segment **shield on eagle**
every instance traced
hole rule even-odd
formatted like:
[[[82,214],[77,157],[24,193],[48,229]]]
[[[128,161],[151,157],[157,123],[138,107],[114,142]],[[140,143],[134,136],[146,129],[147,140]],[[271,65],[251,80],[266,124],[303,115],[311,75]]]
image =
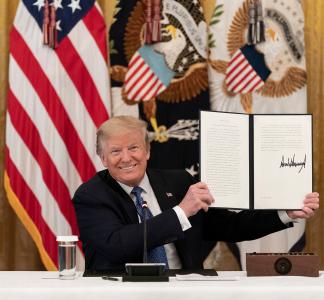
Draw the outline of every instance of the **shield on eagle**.
[[[225,82],[229,91],[236,93],[244,94],[253,92],[262,87],[267,79],[271,73],[265,62],[264,55],[256,50],[254,45],[247,45],[236,51],[228,65],[226,72]]]
[[[154,51],[153,46],[144,45],[134,54],[129,63],[125,79],[125,90],[128,100],[139,101],[148,101],[154,98],[161,93],[167,88],[175,74],[171,69],[169,69],[165,61],[164,56]]]

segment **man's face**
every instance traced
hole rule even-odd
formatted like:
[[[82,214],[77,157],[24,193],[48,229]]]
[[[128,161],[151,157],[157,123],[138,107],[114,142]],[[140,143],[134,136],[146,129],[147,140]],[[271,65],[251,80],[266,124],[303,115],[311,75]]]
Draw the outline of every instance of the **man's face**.
[[[103,149],[101,159],[104,166],[108,169],[111,176],[118,181],[129,186],[137,186],[143,178],[147,167],[147,161],[150,157],[150,153],[145,144],[142,133],[134,130],[123,134],[118,134],[111,136],[108,140],[103,143]]]

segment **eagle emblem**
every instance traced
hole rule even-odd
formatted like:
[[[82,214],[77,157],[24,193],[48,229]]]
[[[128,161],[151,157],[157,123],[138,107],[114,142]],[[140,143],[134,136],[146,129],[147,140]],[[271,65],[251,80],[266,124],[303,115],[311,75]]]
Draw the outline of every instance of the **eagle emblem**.
[[[302,24],[299,30],[292,28],[291,23],[283,12],[286,10],[287,14],[297,15],[289,5],[282,1],[273,1],[272,6],[265,7],[264,14],[266,25],[265,31],[266,37],[266,42],[255,45],[256,50],[264,55],[266,66],[272,72],[264,82],[252,90],[240,89],[228,84],[228,70],[232,61],[239,50],[246,46],[247,42],[247,34],[249,23],[249,8],[250,0],[245,0],[236,12],[232,20],[227,37],[227,51],[231,59],[227,61],[219,59],[210,60],[210,64],[217,74],[224,75],[223,81],[216,84],[218,89],[217,94],[218,99],[224,98],[224,101],[229,101],[238,95],[241,104],[245,112],[252,113],[253,95],[258,94],[265,97],[276,99],[289,96],[306,86],[306,71],[301,62],[304,54]],[[299,24],[304,21],[298,20]]]
[[[168,140],[165,138],[169,133],[165,126],[158,126],[156,119],[156,101],[160,101],[168,103],[178,103],[190,100],[204,91],[208,90],[207,59],[207,26],[202,12],[202,8],[198,0],[189,1],[183,0],[162,0],[162,7],[161,26],[162,38],[161,42],[151,45],[154,52],[163,56],[168,67],[174,74],[167,88],[163,92],[161,85],[156,93],[149,93],[149,100],[146,96],[143,103],[143,110],[146,118],[151,124],[156,134],[156,140],[164,142]],[[138,0],[131,13],[127,23],[124,38],[124,54],[129,65],[134,55],[144,44],[143,30],[145,23],[145,18],[144,13],[146,1]],[[126,84],[126,79],[129,68],[119,65],[111,65],[111,76],[113,80],[119,82],[123,85],[122,94],[124,102],[131,105],[139,103],[128,98],[130,86]],[[183,125],[179,123],[175,126],[182,128]]]

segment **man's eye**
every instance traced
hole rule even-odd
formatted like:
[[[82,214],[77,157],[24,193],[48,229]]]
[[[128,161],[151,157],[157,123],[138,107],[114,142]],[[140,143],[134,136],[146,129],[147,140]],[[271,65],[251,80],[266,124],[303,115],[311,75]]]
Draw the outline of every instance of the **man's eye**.
[[[139,148],[139,146],[135,145],[133,146],[132,146],[128,149],[131,151],[137,151]]]
[[[115,150],[111,150],[111,154],[113,155],[117,155],[122,151],[118,149],[113,149]]]

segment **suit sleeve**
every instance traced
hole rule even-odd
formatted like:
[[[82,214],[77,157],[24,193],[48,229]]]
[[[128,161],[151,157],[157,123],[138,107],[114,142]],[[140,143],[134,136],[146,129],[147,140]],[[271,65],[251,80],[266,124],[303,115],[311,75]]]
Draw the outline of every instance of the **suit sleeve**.
[[[210,209],[204,219],[204,228],[203,226],[204,239],[209,240],[219,240],[231,242],[236,242],[256,239],[264,236],[287,228],[293,226],[290,222],[288,225],[282,223],[278,215],[277,211],[246,211],[234,212],[223,209]]]
[[[128,262],[136,262],[141,261],[143,254],[143,224],[139,223],[132,223],[118,206],[118,201],[104,202],[96,201],[96,195],[87,193],[84,191],[76,193],[73,199],[74,206],[76,211],[78,223],[80,231],[80,237],[84,245],[84,248],[87,253],[87,248],[98,252],[113,264],[122,264]],[[176,214],[173,209],[169,209],[147,221],[147,244],[148,250],[173,241],[184,235],[182,229]]]

